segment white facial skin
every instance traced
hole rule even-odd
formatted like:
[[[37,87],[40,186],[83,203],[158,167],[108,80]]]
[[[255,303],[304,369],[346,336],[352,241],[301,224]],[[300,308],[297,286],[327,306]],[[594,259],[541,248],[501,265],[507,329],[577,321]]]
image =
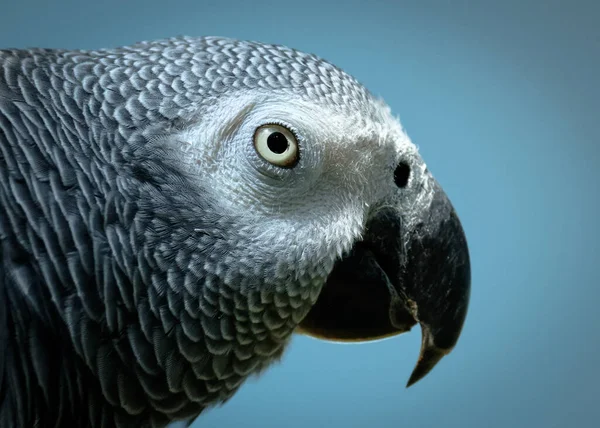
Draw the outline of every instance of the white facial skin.
[[[197,125],[170,138],[179,143],[189,170],[212,194],[224,213],[239,219],[240,233],[246,238],[240,241],[239,253],[230,255],[238,258],[250,254],[273,258],[274,249],[280,248],[279,254],[282,272],[293,265],[292,272],[318,266],[319,276],[327,276],[335,261],[361,237],[368,217],[385,199],[398,198],[398,188],[394,182],[394,171],[400,160],[408,161],[414,171],[410,182],[415,182],[425,169],[415,147],[404,132],[398,120],[391,115],[388,107],[381,100],[365,107],[365,111],[350,115],[344,112],[336,112],[330,107],[285,94],[253,92],[223,97],[195,116],[199,118]],[[284,167],[270,163],[257,152],[255,142],[256,130],[265,124],[276,124],[287,128],[296,138],[299,159],[293,167]],[[415,185],[408,184],[402,197],[409,201]]]

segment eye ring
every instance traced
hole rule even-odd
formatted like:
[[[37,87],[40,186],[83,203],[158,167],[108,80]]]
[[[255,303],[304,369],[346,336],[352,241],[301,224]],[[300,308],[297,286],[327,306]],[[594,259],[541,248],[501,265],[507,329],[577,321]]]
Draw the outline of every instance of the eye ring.
[[[258,127],[254,135],[254,146],[258,154],[266,161],[278,167],[292,167],[298,162],[298,143],[294,133],[284,126],[276,124],[267,124]]]

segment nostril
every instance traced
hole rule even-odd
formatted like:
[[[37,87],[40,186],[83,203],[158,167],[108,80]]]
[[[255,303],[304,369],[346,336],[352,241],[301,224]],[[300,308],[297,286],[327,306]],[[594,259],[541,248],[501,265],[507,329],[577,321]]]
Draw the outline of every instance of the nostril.
[[[405,188],[408,183],[410,175],[411,170],[409,165],[405,162],[400,162],[396,168],[394,172],[394,180],[396,185],[400,188]]]

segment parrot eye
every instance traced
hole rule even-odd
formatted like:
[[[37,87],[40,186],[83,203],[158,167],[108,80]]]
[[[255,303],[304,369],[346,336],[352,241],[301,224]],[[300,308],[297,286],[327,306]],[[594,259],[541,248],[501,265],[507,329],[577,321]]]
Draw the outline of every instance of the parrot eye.
[[[296,138],[290,130],[282,126],[274,124],[260,126],[256,131],[254,137],[254,143],[256,150],[260,156],[268,162],[277,166],[284,167],[290,167],[294,165],[298,158],[298,146]]]

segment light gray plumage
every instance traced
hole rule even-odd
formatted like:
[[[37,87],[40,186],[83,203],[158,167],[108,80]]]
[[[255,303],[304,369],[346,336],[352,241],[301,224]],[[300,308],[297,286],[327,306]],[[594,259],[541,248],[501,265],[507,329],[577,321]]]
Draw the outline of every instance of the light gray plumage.
[[[219,38],[174,38],[110,50],[78,51],[40,49],[0,51],[0,341],[4,353],[0,358],[0,426],[163,426],[172,420],[191,420],[205,408],[229,399],[249,375],[258,373],[280,358],[292,334],[313,306],[337,261],[365,235],[365,226],[378,207],[394,204],[402,206],[409,223],[432,203],[433,185],[425,165],[389,109],[349,75],[319,58],[283,47]],[[251,140],[257,125],[274,122],[289,127],[299,139],[300,159],[294,168],[277,168],[257,156]],[[411,165],[411,180],[401,194],[394,183],[394,170],[401,160]]]

